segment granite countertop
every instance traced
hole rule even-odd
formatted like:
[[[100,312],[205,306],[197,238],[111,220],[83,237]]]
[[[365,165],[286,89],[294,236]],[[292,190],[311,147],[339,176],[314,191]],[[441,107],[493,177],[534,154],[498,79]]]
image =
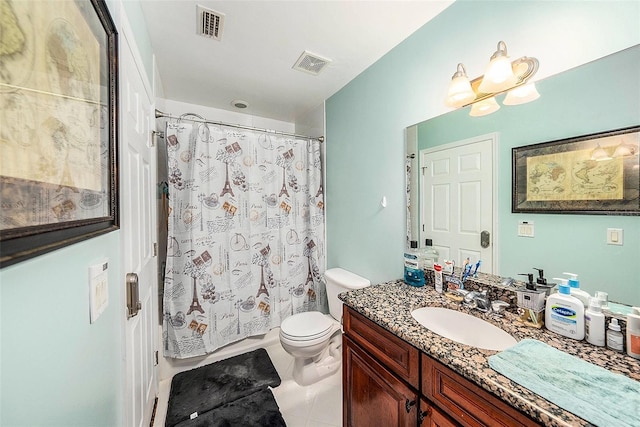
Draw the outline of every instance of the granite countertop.
[[[431,285],[418,288],[406,285],[401,279],[342,293],[338,296],[345,304],[463,376],[546,426],[590,426],[589,422],[561,408],[491,369],[486,359],[497,352],[460,344],[432,332],[417,322],[411,315],[412,310],[427,306],[452,308],[482,318],[506,331],[518,340],[529,338],[536,339],[564,352],[580,358],[593,364],[640,381],[640,363],[634,358],[603,347],[596,347],[586,342],[569,339],[543,328],[539,329],[524,326],[514,312],[506,312],[501,315],[483,313],[463,306],[436,292]]]

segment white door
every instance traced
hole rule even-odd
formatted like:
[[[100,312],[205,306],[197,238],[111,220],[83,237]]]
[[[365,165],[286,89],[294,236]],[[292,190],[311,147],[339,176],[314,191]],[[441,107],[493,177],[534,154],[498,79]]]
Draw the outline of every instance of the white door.
[[[156,239],[155,193],[156,183],[156,152],[152,145],[151,131],[152,117],[152,104],[144,83],[143,75],[135,60],[135,52],[128,41],[125,32],[120,45],[120,78],[121,132],[120,149],[121,180],[120,184],[121,198],[121,218],[123,266],[123,274],[137,274],[140,309],[136,316],[130,317],[128,309],[124,322],[125,348],[125,427],[140,427],[149,425],[157,392],[157,380],[155,359],[157,322],[156,306],[157,292],[157,259],[154,254],[154,243]],[[126,277],[121,280],[126,293]]]
[[[467,257],[475,265],[480,259],[482,263],[480,271],[491,274],[495,269],[495,257],[493,241],[494,209],[494,188],[493,177],[494,145],[495,135],[490,135],[421,151],[420,165],[422,174],[421,211],[422,247],[426,238],[432,239],[433,245],[440,253],[439,259],[455,260],[457,266],[461,266]]]

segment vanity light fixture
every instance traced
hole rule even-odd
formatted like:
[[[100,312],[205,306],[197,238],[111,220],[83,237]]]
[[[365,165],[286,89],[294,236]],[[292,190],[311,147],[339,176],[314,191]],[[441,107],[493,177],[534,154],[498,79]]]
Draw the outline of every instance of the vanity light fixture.
[[[490,62],[484,75],[469,81],[463,64],[459,63],[456,72],[452,77],[447,96],[446,103],[449,107],[459,108],[472,104],[471,116],[483,116],[497,111],[500,107],[496,100],[495,95],[507,92],[503,105],[518,105],[538,99],[540,95],[537,91],[533,82],[529,83],[530,78],[538,71],[538,59],[530,57],[523,57],[510,62],[507,52],[506,43],[499,41],[496,52],[492,56]]]

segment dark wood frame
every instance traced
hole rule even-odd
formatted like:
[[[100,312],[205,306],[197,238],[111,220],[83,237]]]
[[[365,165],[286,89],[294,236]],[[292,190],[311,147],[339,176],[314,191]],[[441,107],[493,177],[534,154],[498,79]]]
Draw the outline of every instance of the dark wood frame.
[[[103,190],[108,193],[105,202],[109,203],[108,212],[106,216],[0,230],[0,268],[103,234],[119,229],[118,184],[117,156],[118,116],[118,37],[116,28],[104,0],[76,0],[80,6],[85,2],[84,13],[95,13],[94,19],[97,17],[103,28],[93,28],[94,31],[102,31],[106,45],[100,45],[100,56],[107,61],[103,69],[108,72],[104,81],[108,86],[108,119],[105,124],[108,128],[108,148],[105,160],[109,171],[105,171],[109,181],[103,185]],[[37,181],[30,184],[37,186]]]
[[[640,175],[638,153],[638,146],[635,146],[635,154],[623,158],[623,198],[612,200],[599,199],[595,200],[563,200],[545,201],[527,200],[527,158],[552,154],[563,153],[581,150],[594,149],[600,141],[606,138],[627,134],[640,133],[640,125],[626,128],[558,140],[526,146],[512,148],[512,213],[578,214],[612,215],[635,216],[640,215]]]

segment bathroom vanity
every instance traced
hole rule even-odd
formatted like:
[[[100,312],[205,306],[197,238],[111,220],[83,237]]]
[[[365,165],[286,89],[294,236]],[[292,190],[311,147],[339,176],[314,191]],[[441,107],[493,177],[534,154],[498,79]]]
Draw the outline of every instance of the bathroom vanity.
[[[464,345],[440,336],[420,325],[410,314],[413,309],[430,306],[452,308],[479,317],[503,329],[517,339],[533,338],[591,363],[640,381],[640,366],[634,359],[601,347],[595,347],[583,341],[570,340],[545,330],[529,328],[521,324],[514,313],[486,314],[461,306],[438,293],[431,287],[415,288],[398,281],[394,281],[340,294],[340,299],[345,303],[343,319],[343,426],[350,426],[500,426],[536,426],[587,426],[588,422],[548,401],[496,372],[488,366],[487,358],[497,352]],[[530,366],[535,370],[535,359]]]

